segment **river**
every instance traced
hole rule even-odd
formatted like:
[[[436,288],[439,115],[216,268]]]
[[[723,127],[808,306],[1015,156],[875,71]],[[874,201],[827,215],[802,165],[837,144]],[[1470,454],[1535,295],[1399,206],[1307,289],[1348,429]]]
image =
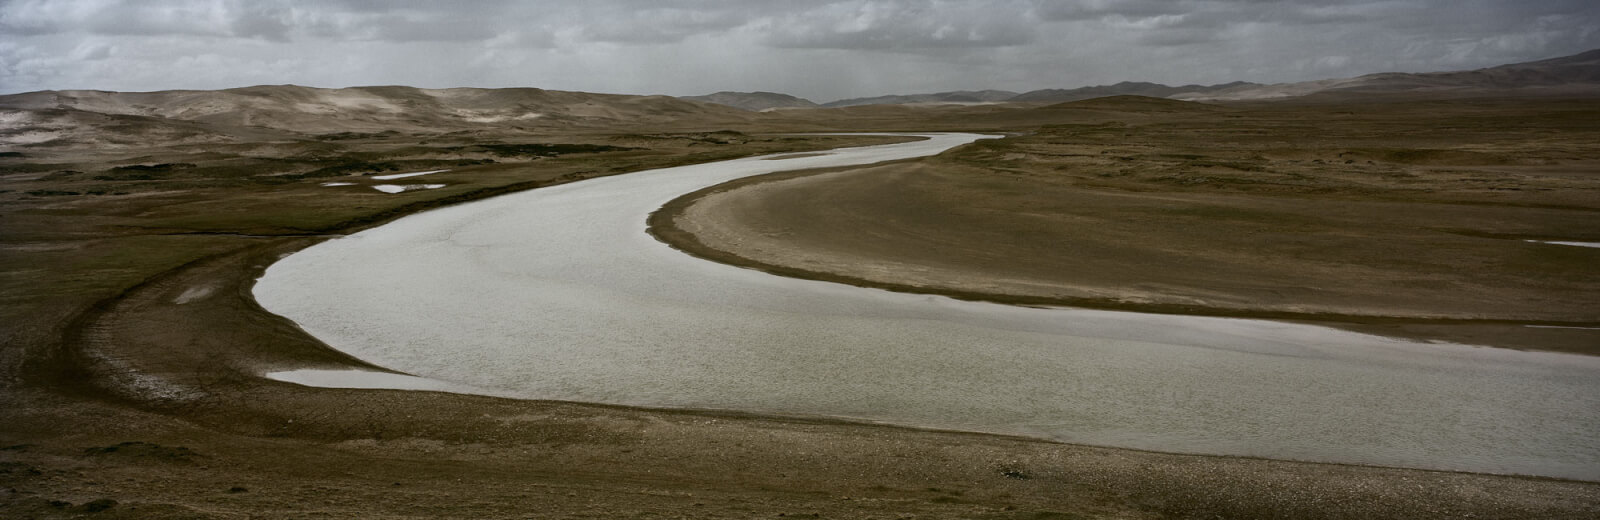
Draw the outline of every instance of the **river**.
[[[937,133],[925,141],[849,149],[776,161],[754,158],[641,172],[550,187],[425,212],[297,252],[271,266],[253,290],[259,302],[330,345],[372,363],[435,381],[436,387],[536,399],[835,417],[913,426],[1032,436],[1068,442],[1165,451],[1548,476],[1600,480],[1600,358],[1405,341],[1313,326],[1266,321],[998,305],[785,278],[693,258],[656,241],[645,232],[646,215],[673,198],[706,186],[770,171],[869,163],[934,154],[985,136]]]

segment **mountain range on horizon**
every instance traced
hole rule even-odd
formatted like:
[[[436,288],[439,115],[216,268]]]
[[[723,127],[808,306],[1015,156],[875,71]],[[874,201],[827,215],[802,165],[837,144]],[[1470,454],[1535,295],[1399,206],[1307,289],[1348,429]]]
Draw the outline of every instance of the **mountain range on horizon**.
[[[671,129],[680,126],[731,125],[760,115],[721,105],[689,101],[667,96],[641,96],[560,91],[531,88],[470,88],[426,89],[404,86],[351,87],[334,89],[286,85],[264,85],[220,90],[181,90],[146,92],[116,92],[93,90],[40,91],[0,96],[0,146],[69,146],[110,148],[145,145],[151,142],[211,143],[300,138],[310,135],[370,134],[447,134],[453,132],[477,132],[491,128],[499,132],[537,132],[555,129],[635,127]]]
[[[1120,95],[1134,95],[1195,101],[1240,101],[1265,100],[1320,95],[1424,92],[1453,95],[1466,95],[1536,89],[1560,91],[1562,87],[1600,91],[1600,48],[1574,55],[1472,70],[1422,73],[1376,73],[1356,77],[1273,84],[1264,84],[1241,81],[1220,84],[1171,86],[1157,83],[1126,81],[1114,84],[1064,89],[1043,89],[1020,93],[998,90],[958,91],[917,94],[898,94],[846,99],[820,103],[786,94],[769,92],[719,92],[711,95],[680,97],[684,99],[719,104],[752,111],[807,108],[833,108],[880,104],[965,104],[1011,102],[1064,102]]]
[[[1417,99],[1457,97],[1562,95],[1600,97],[1600,49],[1570,56],[1467,71],[1424,73],[1382,73],[1351,78],[1268,85],[1241,82],[1173,87],[1154,83],[1130,82],[1072,89],[1049,89],[1020,93],[986,90],[858,98],[819,104],[787,94],[722,92],[705,96],[686,97],[603,94],[524,88],[467,88],[427,89],[404,86],[321,88],[287,85],[268,85],[217,90],[177,90],[150,92],[114,92],[95,90],[40,91],[0,96],[0,146],[122,147],[154,142],[212,143],[353,133],[444,134],[496,131],[537,133],[555,130],[624,128],[697,131],[773,122],[801,129],[829,130],[845,120],[867,120],[918,107],[938,107],[945,121],[970,121],[1002,111],[1021,118],[1015,111],[1048,109],[1062,103],[1121,96],[1169,103],[1297,99],[1353,99],[1401,96]]]

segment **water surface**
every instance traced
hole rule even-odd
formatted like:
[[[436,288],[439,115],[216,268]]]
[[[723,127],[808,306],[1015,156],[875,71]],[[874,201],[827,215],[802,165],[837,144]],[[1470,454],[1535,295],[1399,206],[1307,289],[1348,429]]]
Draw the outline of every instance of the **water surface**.
[[[491,394],[603,403],[833,416],[920,426],[1025,435],[1081,443],[1157,450],[1600,479],[1600,358],[1409,342],[1318,327],[1264,321],[1004,306],[785,278],[691,258],[645,234],[646,215],[681,194],[732,179],[777,170],[869,163],[934,153],[981,137],[949,133],[918,142],[853,149],[776,161],[757,158],[649,171],[535,190],[423,213],[299,252],[272,266],[254,289],[263,307],[292,319],[329,345],[381,366]]]

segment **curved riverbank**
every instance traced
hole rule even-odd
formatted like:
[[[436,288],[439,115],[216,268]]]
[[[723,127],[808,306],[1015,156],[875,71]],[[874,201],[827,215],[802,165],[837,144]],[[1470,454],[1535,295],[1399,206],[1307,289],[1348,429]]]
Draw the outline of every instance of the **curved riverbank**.
[[[1067,514],[1124,518],[1272,517],[1323,518],[1415,518],[1580,516],[1600,512],[1600,484],[1548,479],[1119,450],[995,436],[745,414],[683,411],[505,399],[431,392],[312,388],[245,377],[262,366],[362,367],[328,358],[340,356],[297,329],[262,328],[279,318],[254,307],[248,288],[270,261],[307,243],[280,242],[190,265],[130,292],[84,322],[119,342],[105,345],[141,373],[182,366],[193,379],[177,382],[200,397],[183,405],[152,403],[157,415],[113,405],[15,393],[0,398],[32,401],[33,405],[8,407],[3,459],[9,467],[40,470],[46,478],[28,478],[23,471],[0,475],[0,483],[22,491],[0,504],[0,510],[45,515],[60,509],[37,497],[60,497],[76,503],[112,498],[127,518],[247,514],[481,518],[521,514],[634,516],[681,515],[703,518],[746,518],[757,515],[858,517],[914,514],[924,518],[1027,518]],[[192,364],[168,349],[122,349],[130,339],[183,341]],[[173,298],[196,285],[215,287],[203,313]],[[112,483],[90,495],[55,476],[72,473]],[[59,409],[72,409],[88,423],[62,422]],[[64,423],[81,425],[69,439],[60,435]],[[441,494],[464,498],[440,503]]]
[[[921,162],[777,173],[740,179],[695,191],[669,202],[649,216],[649,232],[659,240],[696,257],[784,276],[833,282],[893,291],[1017,305],[1058,306],[1135,312],[1304,322],[1381,335],[1530,350],[1600,355],[1599,322],[1576,318],[1579,313],[1548,312],[1538,316],[1505,315],[1468,310],[1445,298],[1432,305],[1417,297],[1399,305],[1374,299],[1338,299],[1308,293],[1304,303],[1283,295],[1304,288],[1281,283],[1252,281],[1243,271],[1233,281],[1221,280],[1209,291],[1186,288],[1169,295],[1162,288],[1179,289],[1169,271],[1185,267],[1153,259],[1161,252],[1131,245],[1106,251],[1108,258],[1085,258],[1062,251],[1073,236],[1044,235],[1024,218],[995,218],[989,235],[962,234],[951,225],[972,227],[970,211],[953,218],[928,205],[902,209],[883,201],[887,192],[914,199],[948,195],[943,204],[968,204],[959,197],[982,197],[982,192],[968,189],[952,196],[935,190],[953,190],[933,180],[920,187],[908,182],[955,165]],[[1296,284],[1319,286],[1367,284],[1374,291],[1405,292],[1383,284],[1319,272],[1317,266],[1307,265]],[[1148,239],[1158,243],[1165,235],[1157,234]],[[1525,247],[1507,239],[1508,247]]]
[[[724,409],[784,415],[831,416],[935,428],[1024,435],[1071,442],[1173,451],[1587,478],[1594,469],[1588,440],[1594,359],[1413,343],[1276,322],[992,305],[906,295],[772,276],[686,257],[646,235],[644,222],[654,208],[694,189],[773,170],[892,160],[930,153],[970,140],[972,136],[941,136],[925,142],[837,151],[829,156],[773,161],[744,160],[613,177],[431,212],[305,250],[273,265],[254,291],[265,307],[288,317],[341,351],[395,370],[518,397],[690,409]],[[1451,415],[1470,395],[1477,411],[1467,420]]]
[[[262,370],[287,367],[364,368],[254,303],[250,287],[271,262],[316,242],[317,238],[259,238],[255,245],[163,273],[99,306],[77,322],[80,331],[98,335],[92,344],[71,344],[115,358],[134,378],[163,377],[197,398],[184,403],[152,401],[138,393],[124,394],[129,401],[55,396],[25,389],[0,393],[6,424],[0,456],[9,470],[0,479],[9,490],[0,507],[24,517],[58,515],[94,499],[115,500],[111,513],[132,519],[238,515],[483,518],[525,516],[530,511],[562,516],[748,518],[754,516],[1025,518],[1068,516],[1135,518],[1416,518],[1585,516],[1600,513],[1600,484],[1546,479],[1144,452],[854,423],[490,398],[442,393],[308,388],[249,377]]]

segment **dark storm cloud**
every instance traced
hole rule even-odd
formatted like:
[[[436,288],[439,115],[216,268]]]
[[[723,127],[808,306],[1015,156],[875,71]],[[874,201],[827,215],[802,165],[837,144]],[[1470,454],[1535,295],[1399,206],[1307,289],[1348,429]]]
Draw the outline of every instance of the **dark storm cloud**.
[[[778,90],[822,100],[887,93],[992,88],[1019,90],[1070,87],[1127,80],[1187,83],[1300,81],[1387,71],[1421,71],[1472,68],[1565,55],[1600,47],[1600,2],[1589,0],[1274,0],[755,0],[433,1],[411,0],[0,0],[0,92],[61,88],[151,89],[224,87],[255,83],[297,83],[334,86],[384,83],[426,86],[524,86],[612,92],[696,94],[720,90]]]

